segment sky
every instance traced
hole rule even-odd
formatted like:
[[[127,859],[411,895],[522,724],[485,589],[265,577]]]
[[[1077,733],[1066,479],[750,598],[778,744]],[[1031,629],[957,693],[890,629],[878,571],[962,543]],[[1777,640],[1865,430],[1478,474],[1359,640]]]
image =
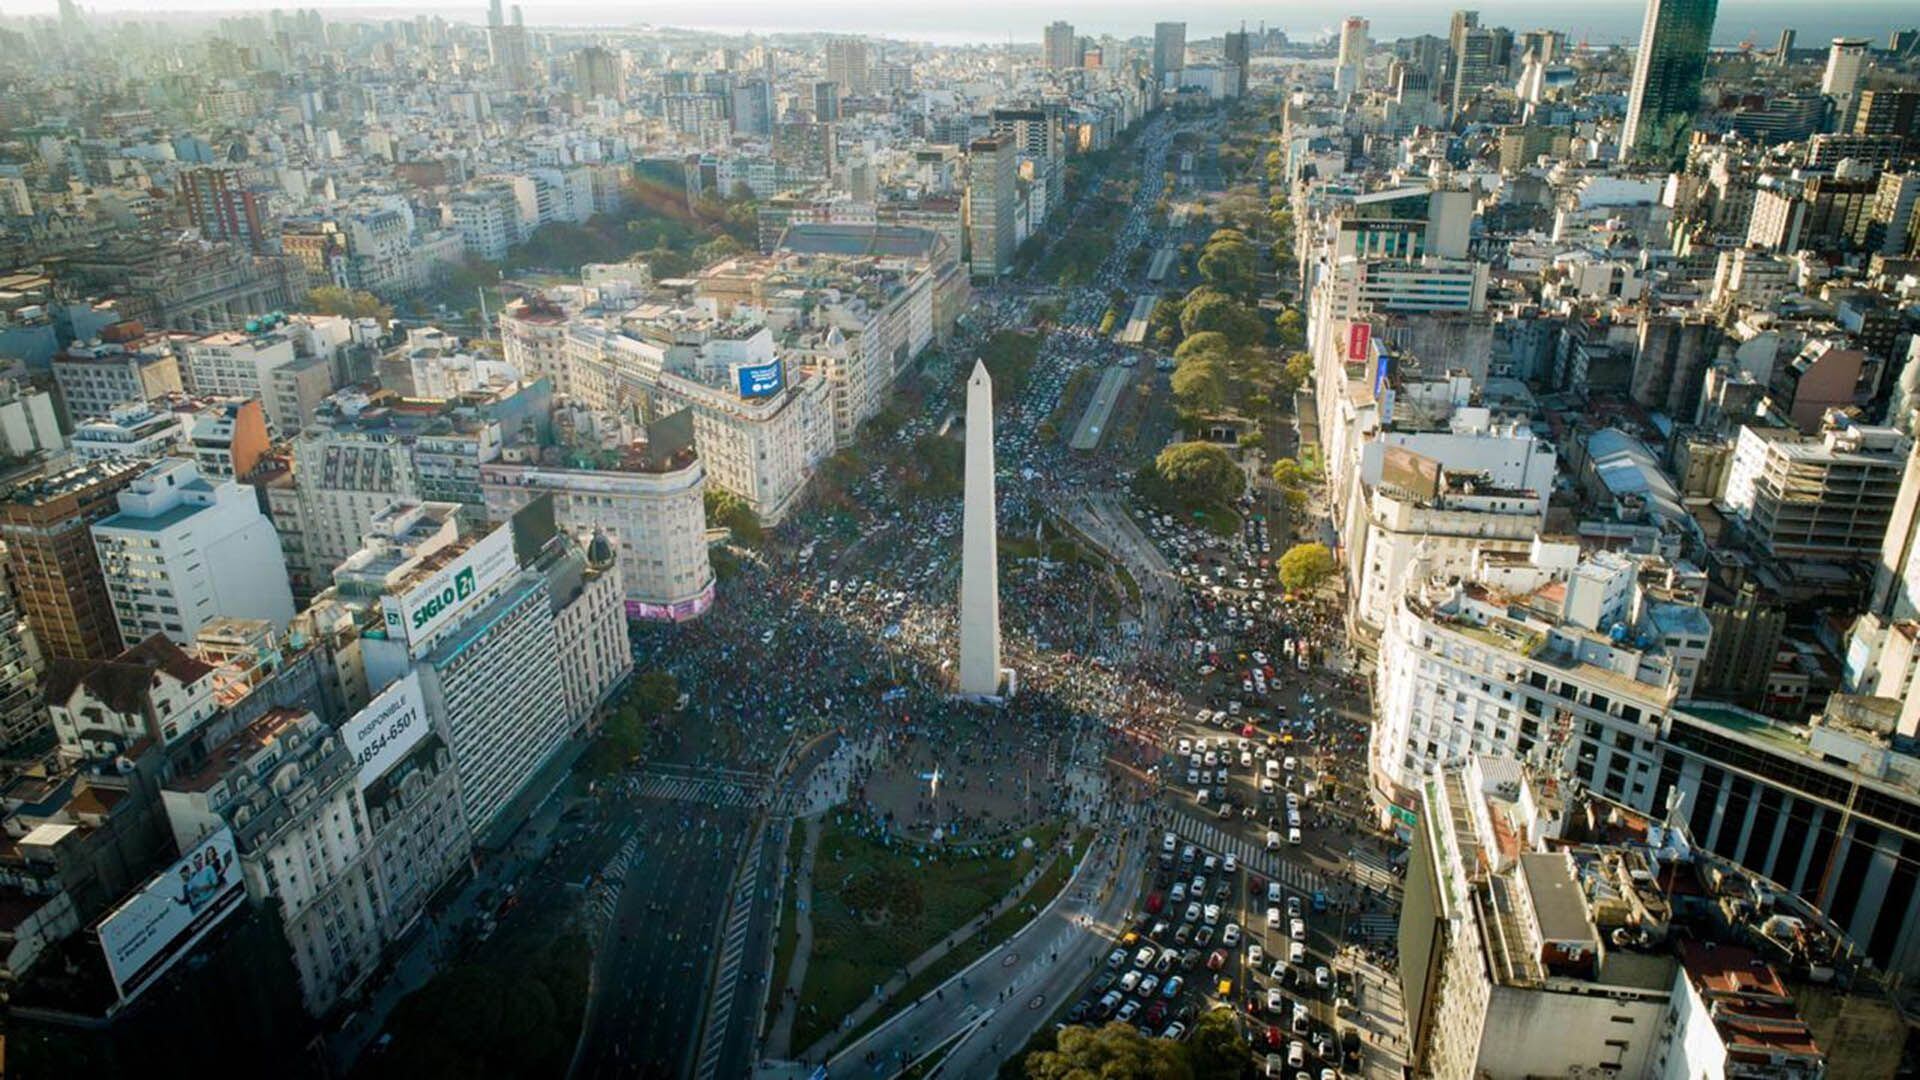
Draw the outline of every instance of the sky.
[[[1252,3],[1241,0],[1045,0],[1041,5],[1004,0],[921,0],[877,5],[870,0],[706,0],[700,3],[613,3],[590,0],[521,0],[527,24],[537,26],[634,26],[646,23],[737,32],[827,31],[865,33],[949,44],[966,41],[1039,41],[1042,25],[1057,18],[1071,22],[1081,34],[1149,35],[1156,19],[1185,19],[1190,39],[1206,38],[1244,24],[1277,26],[1299,40],[1332,34],[1342,16],[1357,14],[1370,19],[1376,41],[1428,32],[1445,35],[1449,14],[1458,5],[1478,8],[1484,24],[1526,29],[1544,26],[1568,31],[1574,39],[1603,44],[1636,40],[1645,4],[1639,0],[1595,0],[1566,6],[1516,0],[1486,0],[1472,5],[1441,0],[1391,0],[1369,3],[1293,0],[1283,3]],[[1812,46],[1838,34],[1865,36],[1882,45],[1892,28],[1920,26],[1920,9],[1909,0],[1857,0],[1811,5],[1801,0],[1721,0],[1715,33],[1715,44],[1735,45],[1745,38],[1769,48],[1783,27],[1794,26],[1803,45]],[[476,24],[484,20],[485,0],[417,0],[402,7],[391,0],[342,0],[321,4],[290,0],[280,8],[309,7],[360,17],[410,17],[425,11]],[[166,10],[174,13],[260,11],[276,6],[255,0],[187,0]],[[152,0],[80,0],[83,9],[105,12],[153,12]],[[0,11],[8,15],[52,14],[57,0],[0,0]]]

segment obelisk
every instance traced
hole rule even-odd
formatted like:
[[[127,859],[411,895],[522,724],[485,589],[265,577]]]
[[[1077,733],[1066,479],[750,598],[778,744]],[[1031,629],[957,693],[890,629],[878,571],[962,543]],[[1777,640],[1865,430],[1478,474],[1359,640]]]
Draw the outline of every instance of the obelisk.
[[[978,361],[968,380],[964,462],[963,543],[961,575],[959,693],[972,697],[991,697],[999,694],[1001,669],[997,563],[997,527],[992,382],[983,362]]]

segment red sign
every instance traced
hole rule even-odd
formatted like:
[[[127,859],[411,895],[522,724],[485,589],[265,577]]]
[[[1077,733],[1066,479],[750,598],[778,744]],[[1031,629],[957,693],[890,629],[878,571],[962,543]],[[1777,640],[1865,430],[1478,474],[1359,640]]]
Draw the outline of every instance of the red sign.
[[[1349,334],[1349,359],[1357,363],[1367,359],[1370,343],[1371,329],[1370,324],[1363,322],[1350,323]]]

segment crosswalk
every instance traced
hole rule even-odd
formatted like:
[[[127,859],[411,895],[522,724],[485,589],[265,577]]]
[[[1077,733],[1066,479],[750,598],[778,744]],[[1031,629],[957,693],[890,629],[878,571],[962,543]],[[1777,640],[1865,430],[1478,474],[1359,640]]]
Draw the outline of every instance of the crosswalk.
[[[693,777],[674,774],[659,774],[647,773],[640,776],[633,792],[639,797],[665,800],[691,802],[716,806],[752,806],[761,798],[763,789],[749,786],[733,780],[710,777]]]
[[[639,838],[637,834],[628,837],[605,866],[586,897],[585,906],[590,917],[589,925],[596,933],[611,924],[625,879],[637,858],[645,858],[638,850]]]
[[[755,832],[729,900],[727,919],[721,940],[720,953],[699,1054],[694,1074],[697,1080],[711,1080],[718,1073],[729,1027],[754,904],[754,895],[759,886],[763,851],[771,826]]]
[[[1385,942],[1394,940],[1397,936],[1398,928],[1398,916],[1383,914],[1364,914],[1351,917],[1348,921],[1346,934],[1349,939],[1376,942]]]
[[[1319,872],[1270,852],[1246,839],[1228,834],[1214,825],[1176,811],[1171,816],[1171,828],[1177,834],[1211,852],[1234,855],[1241,864],[1297,893],[1306,895],[1325,887],[1325,880]]]

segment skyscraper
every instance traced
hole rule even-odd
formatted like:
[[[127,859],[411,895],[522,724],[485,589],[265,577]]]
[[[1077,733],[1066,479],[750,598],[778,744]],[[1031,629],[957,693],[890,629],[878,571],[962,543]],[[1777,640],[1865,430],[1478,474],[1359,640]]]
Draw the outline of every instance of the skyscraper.
[[[1011,136],[996,136],[973,141],[968,148],[968,187],[967,194],[972,276],[992,281],[1008,271],[1014,251],[1016,231],[1015,213],[1017,200],[1016,185],[1018,148]]]
[[[1781,32],[1773,59],[1776,66],[1784,66],[1788,64],[1796,39],[1796,30],[1792,28],[1785,28]]]
[[[1078,40],[1073,26],[1065,21],[1056,21],[1044,29],[1044,51],[1046,66],[1054,71],[1080,67]]]
[[[620,56],[609,49],[593,44],[573,54],[573,66],[576,89],[587,98],[620,98],[622,80]]]
[[[1698,107],[1709,42],[1717,10],[1717,0],[1648,0],[1621,143],[1624,155],[1660,161],[1675,161],[1683,154],[1694,115]]]
[[[505,25],[502,0],[489,0],[488,25],[491,29]]]
[[[1832,123],[1828,130],[1851,131],[1853,114],[1859,96],[1859,90],[1866,68],[1870,47],[1869,40],[1861,38],[1834,38],[1831,44],[1821,90],[1832,102]]]
[[[1358,92],[1362,85],[1366,58],[1369,48],[1369,21],[1358,17],[1349,17],[1343,21],[1334,80],[1335,94],[1343,99]]]
[[[870,88],[870,70],[866,42],[861,38],[842,37],[829,39],[826,44],[825,66],[827,79],[837,84],[843,96],[866,97]]]
[[[1163,82],[1166,74],[1184,69],[1186,24],[1182,22],[1161,22],[1155,24],[1155,32],[1153,58],[1153,74],[1156,82]]]
[[[1248,83],[1250,56],[1250,44],[1247,32],[1243,29],[1236,32],[1227,32],[1223,38],[1223,60],[1230,70],[1232,81],[1232,97],[1244,96]]]

